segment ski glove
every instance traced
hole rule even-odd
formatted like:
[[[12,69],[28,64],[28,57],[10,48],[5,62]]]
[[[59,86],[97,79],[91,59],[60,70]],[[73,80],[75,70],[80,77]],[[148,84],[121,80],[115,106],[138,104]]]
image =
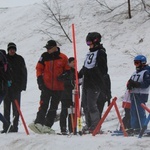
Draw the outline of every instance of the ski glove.
[[[7,86],[10,87],[11,87],[12,83],[12,81],[7,81]]]
[[[41,77],[40,75],[37,79],[38,86],[39,90],[43,91],[47,89],[44,83],[42,75]]]
[[[127,84],[127,89],[130,90],[133,88],[139,88],[140,86],[140,82],[134,81],[130,79]]]

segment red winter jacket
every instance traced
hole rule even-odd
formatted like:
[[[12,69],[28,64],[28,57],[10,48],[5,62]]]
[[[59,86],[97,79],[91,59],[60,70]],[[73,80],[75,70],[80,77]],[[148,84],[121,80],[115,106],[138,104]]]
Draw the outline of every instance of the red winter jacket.
[[[68,63],[68,59],[66,55],[60,52],[60,50],[58,47],[58,51],[54,52],[55,53],[50,54],[47,52],[43,53],[40,58],[40,59],[37,64],[36,69],[36,75],[37,77],[42,76],[45,85],[48,89],[53,90],[59,91],[64,90],[64,83],[62,81],[58,81],[58,76],[60,76],[64,71],[69,69]]]

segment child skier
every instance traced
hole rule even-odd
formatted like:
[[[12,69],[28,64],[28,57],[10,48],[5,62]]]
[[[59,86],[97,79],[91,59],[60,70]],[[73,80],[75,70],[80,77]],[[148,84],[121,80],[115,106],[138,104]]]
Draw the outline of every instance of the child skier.
[[[131,129],[127,132],[130,133],[139,133],[139,132],[144,124],[146,119],[146,115],[145,110],[141,107],[141,103],[145,104],[148,100],[149,92],[150,79],[150,75],[148,71],[146,70],[145,69],[145,65],[147,61],[146,57],[142,55],[139,55],[134,58],[134,64],[136,68],[136,72],[133,73],[127,84],[127,88],[130,92],[131,107],[130,111],[131,119]]]
[[[61,101],[62,105],[60,117],[60,125],[61,133],[65,135],[66,134],[67,134],[66,124],[67,124],[66,122],[67,116],[68,116],[68,127],[69,132],[71,133],[73,132],[72,128],[71,115],[68,111],[72,108],[73,108],[72,93],[73,88],[74,90],[75,84],[74,82],[75,78],[75,71],[74,67],[75,67],[74,57],[70,57],[68,60],[68,65],[70,66],[70,70],[66,71],[61,75],[60,75],[58,79],[62,81],[64,81],[64,85],[65,89],[62,94]],[[69,117],[68,115],[68,114],[69,114]]]

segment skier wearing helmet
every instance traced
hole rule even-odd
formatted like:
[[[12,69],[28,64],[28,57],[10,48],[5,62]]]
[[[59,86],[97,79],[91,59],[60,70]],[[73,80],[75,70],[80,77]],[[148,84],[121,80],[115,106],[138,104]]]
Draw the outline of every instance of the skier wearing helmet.
[[[142,128],[144,125],[146,119],[146,115],[145,110],[141,107],[141,103],[145,104],[148,100],[149,92],[150,79],[150,75],[148,70],[147,68],[148,66],[146,65],[147,61],[146,57],[142,55],[139,55],[134,58],[134,64],[136,68],[136,70],[132,75],[129,80],[127,84],[127,88],[130,92],[131,108],[130,107],[131,123],[131,129],[130,129],[126,132],[130,133],[135,134],[139,133]]]
[[[108,70],[107,63],[107,55],[105,51],[105,49],[101,43],[100,45],[101,40],[101,36],[100,33],[96,32],[89,32],[86,38],[86,43],[89,47],[89,51],[86,56],[83,67],[82,68],[79,73],[79,78],[82,77],[83,77],[83,83],[82,100],[82,104],[83,110],[85,115],[86,125],[83,129],[83,133],[92,133],[99,121],[101,116],[99,109],[98,98],[100,102],[103,99],[107,100],[107,95],[109,95],[109,101],[111,97],[110,86],[110,79],[108,73],[107,75]],[[109,90],[105,90],[109,88]],[[103,96],[105,98],[102,98],[102,97]]]

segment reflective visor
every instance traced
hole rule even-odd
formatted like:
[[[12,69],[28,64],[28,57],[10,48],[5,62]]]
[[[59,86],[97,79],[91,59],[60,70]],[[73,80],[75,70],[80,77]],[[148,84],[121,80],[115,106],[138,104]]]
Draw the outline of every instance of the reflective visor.
[[[93,44],[92,41],[88,41],[86,42],[88,46]]]

